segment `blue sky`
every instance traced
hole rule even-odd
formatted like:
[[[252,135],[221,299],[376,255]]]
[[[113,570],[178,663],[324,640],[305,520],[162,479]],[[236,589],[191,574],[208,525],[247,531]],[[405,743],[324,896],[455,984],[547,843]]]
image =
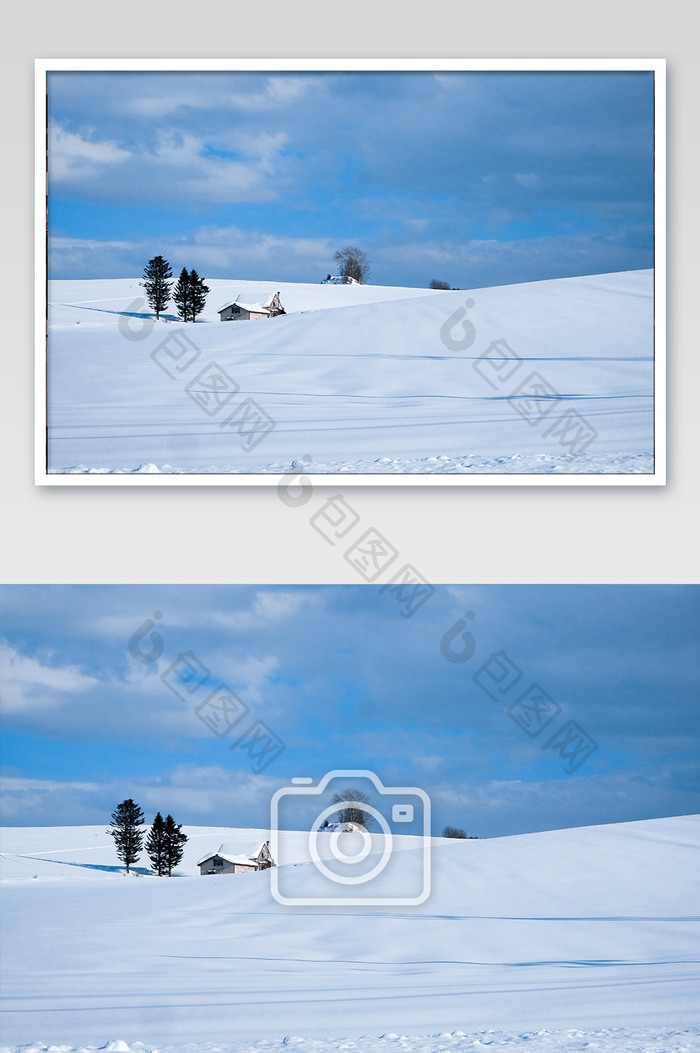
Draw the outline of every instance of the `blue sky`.
[[[700,588],[692,586],[443,586],[409,619],[402,618],[396,596],[369,586],[52,586],[3,586],[0,631],[0,681],[3,685],[2,812],[4,825],[101,824],[124,797],[136,798],[150,820],[157,809],[189,824],[266,827],[271,794],[299,775],[319,779],[332,768],[371,769],[388,787],[411,785],[425,790],[432,799],[436,834],[448,823],[482,836],[700,812],[699,772]],[[194,713],[198,701],[181,700],[166,685],[178,656],[188,652],[209,670],[206,692],[224,682],[249,709],[236,730],[220,738]],[[534,682],[562,708],[548,728],[532,738],[507,710]],[[228,749],[243,728],[261,719],[286,748],[259,773],[244,749]],[[570,720],[598,745],[594,753],[571,775],[556,744],[542,748]],[[521,677],[506,696],[494,701],[477,681],[497,692],[493,653],[517,666]],[[131,644],[134,655],[153,650],[153,661],[139,661],[130,654],[129,641],[150,620],[143,639]],[[472,633],[465,661],[447,660],[461,647],[462,631]],[[299,827],[314,818],[300,812]]]
[[[309,72],[305,73],[127,72],[49,73],[50,277],[109,278],[138,276],[151,256],[164,254],[175,270],[194,265],[204,277],[315,282],[334,271],[333,252],[351,243],[369,256],[373,284],[425,287],[433,277],[463,288],[651,267],[653,262],[653,74],[642,72]]]

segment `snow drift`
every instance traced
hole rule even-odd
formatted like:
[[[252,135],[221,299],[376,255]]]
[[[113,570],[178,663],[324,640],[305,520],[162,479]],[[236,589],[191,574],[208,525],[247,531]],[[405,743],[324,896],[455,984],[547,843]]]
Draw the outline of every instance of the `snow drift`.
[[[426,904],[412,909],[281,907],[270,897],[269,872],[223,877],[197,877],[196,860],[221,842],[262,840],[266,832],[193,828],[179,876],[159,879],[143,869],[128,878],[117,867],[113,847],[103,828],[7,829],[2,834],[2,1000],[4,1041],[14,1048],[34,1042],[84,1048],[120,1041],[130,1049],[225,1050],[276,1050],[286,1043],[308,1049],[461,1051],[494,1048],[549,1050],[679,1051],[700,1046],[698,874],[700,817],[682,817],[472,841],[436,841],[433,851],[433,890]],[[300,864],[290,874],[300,892],[314,885],[314,867]],[[418,851],[409,840],[400,853],[400,865],[410,869]]]
[[[378,474],[651,474],[654,470],[653,271],[638,271],[454,292],[362,286],[311,285],[211,280],[206,310],[197,323],[181,324],[171,312],[154,323],[137,280],[50,282],[47,368],[49,473],[112,473],[280,474],[309,454],[313,473]],[[219,322],[216,308],[237,297],[254,304],[279,291],[286,314],[269,320]]]

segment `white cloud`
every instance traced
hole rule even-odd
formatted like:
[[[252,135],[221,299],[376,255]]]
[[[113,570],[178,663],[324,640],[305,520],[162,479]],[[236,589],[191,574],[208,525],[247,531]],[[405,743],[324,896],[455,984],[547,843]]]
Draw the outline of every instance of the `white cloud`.
[[[525,188],[530,188],[536,185],[540,182],[540,176],[535,173],[528,172],[526,173],[518,173],[514,174],[514,178],[519,184]]]
[[[54,706],[58,701],[55,694],[84,691],[98,683],[95,679],[85,675],[75,666],[53,666],[45,664],[38,659],[23,655],[4,641],[0,645],[0,682],[3,686],[2,691],[3,706],[7,712],[12,712],[41,709]]]
[[[138,251],[142,257],[144,252],[132,242],[76,238],[50,234],[48,241],[49,259],[53,276],[71,276],[94,271],[96,260],[108,260],[110,266],[115,268],[114,273],[124,273],[124,266],[129,272],[131,265],[126,262]],[[139,268],[133,266],[134,273],[139,273]]]
[[[172,199],[215,204],[270,201],[281,195],[288,184],[284,154],[288,139],[285,133],[262,130],[207,136],[174,127],[157,128],[142,145],[127,151],[113,141],[102,141],[68,131],[56,123],[51,123],[49,130],[49,175],[53,187],[76,192],[91,198],[104,199],[107,194],[111,203],[138,198],[140,205],[156,199],[159,205]]]
[[[174,90],[172,88],[168,91],[151,95],[143,94],[122,102],[124,112],[150,120],[159,119],[183,109],[202,110],[209,110],[212,105],[211,95],[205,91],[199,91],[192,89]]]
[[[297,103],[313,89],[319,90],[318,78],[305,77],[284,74],[280,75],[272,75],[268,78],[262,91],[232,94],[229,98],[229,104],[246,111],[258,112],[276,110],[283,106]]]
[[[90,140],[66,130],[55,122],[49,125],[49,157],[51,178],[58,181],[94,178],[97,169],[122,163],[132,159],[134,155],[111,141]]]
[[[0,795],[2,799],[3,824],[7,826],[17,824],[37,826],[68,824],[104,820],[94,806],[102,788],[98,783],[35,779],[18,776],[0,776]]]
[[[296,616],[314,600],[314,596],[301,592],[275,592],[260,592],[256,594],[254,604],[254,612],[265,620],[273,620],[286,619]]]
[[[137,776],[125,781],[112,773],[101,782],[35,779],[22,776],[0,776],[0,793],[3,799],[3,817],[6,825],[20,824],[26,826],[106,824],[112,808],[128,794],[142,807],[147,823],[156,811],[173,814],[178,822],[201,825],[208,823],[243,827],[266,826],[269,822],[269,800],[280,782],[271,777],[236,771],[217,765],[179,765],[158,777]]]
[[[273,159],[285,149],[289,139],[288,135],[281,133],[260,132],[255,134],[245,133],[236,135],[235,140],[236,151],[241,154],[262,159]]]
[[[315,607],[318,601],[316,595],[305,592],[289,592],[274,590],[257,592],[248,608],[230,612],[214,612],[212,616],[213,624],[236,631],[263,629],[272,622],[278,622],[298,617],[302,611],[307,611],[310,605]]]
[[[195,75],[186,87],[174,87],[171,81],[167,92],[159,85],[152,94],[141,94],[121,100],[122,111],[149,120],[158,120],[187,110],[217,113],[221,111],[228,116],[237,110],[245,114],[274,112],[293,104],[298,104],[314,87],[310,78],[291,74],[273,74],[264,80],[263,86],[255,90],[252,85],[261,83],[259,76],[249,82],[251,90],[232,92],[220,79],[214,80],[206,76],[202,78]]]
[[[90,239],[85,239],[54,235],[49,238],[50,249],[54,251],[68,251],[72,252],[81,251],[86,252],[110,250],[133,250],[136,246],[134,242],[125,241]]]
[[[428,218],[412,217],[408,217],[402,220],[404,227],[418,235],[423,233],[430,227],[430,221]]]
[[[4,794],[35,793],[63,793],[68,790],[78,791],[90,793],[100,790],[100,783],[81,781],[68,781],[36,779],[20,776],[1,775],[0,780],[0,793]]]
[[[250,826],[268,821],[270,797],[278,785],[278,780],[265,776],[255,776],[246,772],[236,772],[217,765],[200,766],[192,765],[180,765],[171,770],[166,776],[153,783],[145,783],[137,787],[138,799],[145,811],[165,809],[180,817],[185,816],[187,823],[211,821],[233,826]]]
[[[236,153],[244,155],[246,160],[219,156],[216,152],[208,153],[209,140],[203,137],[174,130],[160,130],[152,153],[143,150],[137,159],[139,164],[147,167],[148,180],[155,180],[161,194],[175,191],[178,196],[194,200],[221,203],[249,202],[270,200],[278,195],[282,174],[278,170],[279,161],[286,142],[286,135],[263,133],[236,137],[234,144]]]

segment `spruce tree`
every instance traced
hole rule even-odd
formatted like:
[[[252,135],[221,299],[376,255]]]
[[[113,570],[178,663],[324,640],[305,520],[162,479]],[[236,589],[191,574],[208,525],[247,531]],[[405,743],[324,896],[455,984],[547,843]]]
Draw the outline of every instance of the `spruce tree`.
[[[164,855],[165,867],[169,876],[171,876],[173,870],[181,861],[184,851],[184,846],[188,840],[187,836],[182,833],[181,825],[176,825],[171,815],[166,816],[164,828]]]
[[[190,275],[185,267],[183,269],[174,288],[173,299],[183,321],[187,322],[190,316],[191,300],[191,286]]]
[[[125,799],[111,815],[112,823],[110,828],[107,832],[114,838],[117,855],[120,860],[126,864],[126,872],[129,873],[130,865],[138,860],[143,844],[144,835],[140,827],[144,820],[144,816],[139,806],[131,799]]]
[[[150,831],[145,844],[146,851],[151,861],[151,868],[156,871],[158,876],[162,876],[165,872],[166,868],[165,841],[165,823],[160,812],[158,812],[155,817]]]
[[[149,305],[155,311],[157,320],[170,299],[172,283],[167,280],[173,276],[169,263],[160,255],[150,260],[143,273],[144,280],[140,283],[145,290]]]
[[[190,299],[190,310],[192,322],[196,320],[196,316],[202,312],[206,303],[206,296],[210,290],[204,283],[204,279],[199,277],[194,267],[189,275],[191,296]]]

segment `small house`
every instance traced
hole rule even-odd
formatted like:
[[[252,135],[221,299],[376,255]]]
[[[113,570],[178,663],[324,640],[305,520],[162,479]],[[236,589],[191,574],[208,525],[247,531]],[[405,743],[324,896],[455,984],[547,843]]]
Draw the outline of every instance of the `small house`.
[[[349,275],[343,275],[333,276],[328,274],[326,279],[323,280],[322,284],[347,285],[359,285],[360,283],[353,277]]]
[[[222,306],[218,312],[221,321],[234,320],[252,320],[273,317],[286,313],[280,301],[279,293],[275,293],[264,303],[244,303],[238,297]]]
[[[270,853],[269,842],[264,842],[247,846],[243,851],[235,850],[241,846],[229,846],[222,843],[216,852],[210,853],[198,861],[201,875],[247,873],[267,869],[275,865]]]
[[[319,832],[328,833],[354,833],[352,832],[367,833],[366,825],[352,821],[331,823],[327,819],[319,829]]]

